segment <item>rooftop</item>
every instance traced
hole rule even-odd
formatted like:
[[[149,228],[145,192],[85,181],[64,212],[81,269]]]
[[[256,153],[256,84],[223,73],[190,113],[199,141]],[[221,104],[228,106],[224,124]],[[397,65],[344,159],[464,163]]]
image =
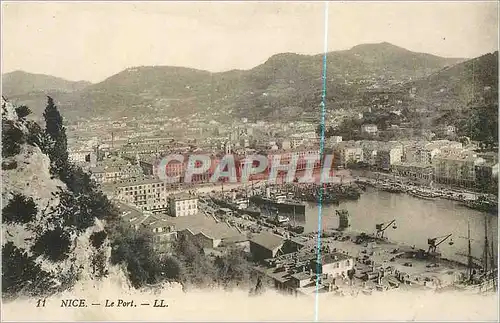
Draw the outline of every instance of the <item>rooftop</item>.
[[[158,216],[143,212],[135,207],[124,203],[119,201],[114,201],[114,203],[120,213],[122,220],[132,225],[142,224],[146,224],[146,225],[152,221],[155,222],[161,218]]]
[[[305,280],[309,280],[313,277],[307,272],[299,272],[292,275],[291,276],[291,277],[296,279],[300,281]]]
[[[197,199],[199,198],[195,195],[190,194],[186,193],[180,193],[172,195],[169,198],[176,201],[189,200]]]
[[[273,250],[283,245],[285,240],[281,237],[277,235],[264,231],[254,236],[250,241],[256,244],[266,248],[266,249]]]
[[[229,226],[225,223],[220,222],[218,223],[211,219],[203,215],[189,215],[191,216],[173,217],[167,217],[162,223],[166,226],[174,226],[175,230],[178,231],[189,230],[194,235],[201,233],[211,238],[219,239],[232,238],[237,240],[239,239],[244,240],[240,233],[235,229]]]

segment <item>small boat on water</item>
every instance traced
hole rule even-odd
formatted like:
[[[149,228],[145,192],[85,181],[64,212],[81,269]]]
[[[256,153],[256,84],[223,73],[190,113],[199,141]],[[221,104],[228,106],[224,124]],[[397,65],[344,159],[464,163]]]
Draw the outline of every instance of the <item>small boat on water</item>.
[[[432,200],[437,198],[441,195],[431,191],[427,191],[416,189],[412,189],[414,190],[409,190],[408,193],[409,194],[412,196],[423,199]]]

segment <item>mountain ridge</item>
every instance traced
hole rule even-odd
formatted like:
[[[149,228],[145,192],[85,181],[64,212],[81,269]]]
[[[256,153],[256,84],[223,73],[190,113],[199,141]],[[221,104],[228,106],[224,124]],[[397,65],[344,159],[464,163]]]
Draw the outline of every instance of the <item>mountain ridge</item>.
[[[310,110],[317,98],[317,93],[322,83],[323,54],[310,55],[291,53],[280,53],[271,56],[263,63],[247,70],[239,69],[214,73],[204,70],[185,67],[165,66],[145,66],[131,67],[111,76],[100,82],[86,86],[78,91],[66,92],[55,95],[61,108],[69,116],[85,116],[90,114],[123,116],[139,113],[165,113],[170,114],[203,112],[216,105],[221,114],[231,114],[238,117],[252,113],[257,117],[265,117],[279,112],[282,107],[293,106],[300,110]],[[360,88],[356,86],[348,86],[347,82],[370,78],[391,78],[402,82],[427,76],[445,67],[459,63],[463,59],[451,58],[444,58],[429,54],[416,53],[385,42],[376,44],[363,44],[355,46],[349,50],[327,52],[327,89],[331,100],[345,100],[354,95]],[[4,91],[10,97],[18,103],[28,100],[35,114],[41,109],[37,107],[37,97],[25,94],[16,96]]]
[[[16,70],[14,71],[2,74],[2,91],[8,95],[17,95],[29,92],[48,91],[54,91],[71,92],[80,90],[93,83],[84,80],[76,81],[71,81],[63,78],[45,74],[37,73],[32,73],[21,70]]]

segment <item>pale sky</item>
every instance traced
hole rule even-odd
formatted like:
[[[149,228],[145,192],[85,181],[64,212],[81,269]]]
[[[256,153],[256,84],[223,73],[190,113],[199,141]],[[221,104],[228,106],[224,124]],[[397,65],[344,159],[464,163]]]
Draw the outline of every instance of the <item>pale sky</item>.
[[[324,51],[324,20],[325,4],[320,2],[101,2],[46,2],[2,2],[2,73],[18,70],[47,74],[73,80],[84,80],[98,82],[129,67],[148,65],[167,65],[191,67],[215,72],[233,69],[249,69],[262,63],[275,53],[290,52],[305,54],[318,54]],[[431,53],[439,56],[472,58],[498,49],[498,1],[480,2],[392,2],[329,2],[328,51],[346,49],[361,43],[376,43],[386,41],[413,51]]]

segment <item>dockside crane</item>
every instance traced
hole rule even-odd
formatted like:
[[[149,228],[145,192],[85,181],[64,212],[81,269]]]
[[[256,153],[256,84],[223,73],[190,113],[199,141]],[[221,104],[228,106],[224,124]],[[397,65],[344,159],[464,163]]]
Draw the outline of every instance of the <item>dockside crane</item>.
[[[428,241],[429,248],[428,249],[428,254],[431,255],[436,254],[437,247],[443,243],[447,240],[452,236],[452,234],[448,234],[448,235],[441,236],[433,238],[429,238]],[[448,243],[450,246],[454,244],[453,239],[450,239],[450,240]]]
[[[388,229],[392,224],[392,228],[395,229],[397,228],[396,224],[396,220],[391,220],[393,221],[377,224],[376,225],[376,230],[375,237],[378,238],[384,238],[384,234],[387,228]]]

